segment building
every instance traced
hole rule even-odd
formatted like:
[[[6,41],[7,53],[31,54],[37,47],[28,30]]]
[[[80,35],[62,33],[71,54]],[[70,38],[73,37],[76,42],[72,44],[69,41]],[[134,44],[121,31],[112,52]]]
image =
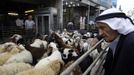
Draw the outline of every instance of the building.
[[[4,0],[6,1],[1,1],[0,6],[0,23],[0,31],[2,32],[2,36],[8,35],[12,35],[14,33],[18,33],[12,30],[16,30],[14,26],[14,23],[9,23],[14,21],[19,15],[21,15],[25,18],[27,14],[32,14],[36,23],[36,33],[47,34],[49,34],[49,31],[52,30],[58,30],[58,29],[62,30],[67,27],[67,23],[72,20],[75,26],[75,29],[80,29],[80,17],[84,17],[84,22],[85,26],[87,25],[90,20],[94,20],[95,17],[102,11],[106,9],[111,7],[112,5],[111,0]],[[15,15],[11,15],[7,14],[10,12],[17,14]],[[32,10],[32,12],[30,12],[26,13],[27,10]],[[7,31],[7,28],[9,28],[11,29],[8,29],[9,32],[8,33]]]

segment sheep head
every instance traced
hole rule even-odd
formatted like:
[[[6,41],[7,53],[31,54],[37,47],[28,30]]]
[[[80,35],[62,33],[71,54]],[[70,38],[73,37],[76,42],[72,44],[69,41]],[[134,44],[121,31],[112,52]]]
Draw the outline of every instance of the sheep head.
[[[77,59],[78,55],[75,51],[74,49],[70,48],[66,48],[61,50],[60,50],[62,54],[62,59],[63,59],[65,63],[69,62],[69,61]]]
[[[24,43],[24,41],[21,35],[17,34],[15,34],[11,37],[10,38],[10,42],[13,42],[17,44],[22,43]]]
[[[58,50],[57,45],[56,43],[52,42],[50,42],[49,46],[48,44],[48,49],[52,51]]]

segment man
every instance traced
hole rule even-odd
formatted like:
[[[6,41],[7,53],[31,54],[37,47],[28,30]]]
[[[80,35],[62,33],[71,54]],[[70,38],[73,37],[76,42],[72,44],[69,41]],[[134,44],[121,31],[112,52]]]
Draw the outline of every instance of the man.
[[[26,36],[26,40],[29,42],[27,43],[30,43],[35,33],[35,22],[31,19],[33,18],[32,15],[28,15],[28,18],[25,22],[25,28],[26,34],[25,32]]]
[[[23,20],[19,18],[17,18],[15,22],[16,22],[16,26],[21,29],[23,29],[23,24],[24,26]]]
[[[69,21],[67,25],[68,30],[73,30],[74,29],[74,25],[73,22]]]
[[[96,26],[98,27],[99,31],[99,35],[103,37],[107,42],[111,43],[109,47],[111,49],[108,52],[106,59],[106,61],[104,65],[105,71],[105,75],[134,75],[134,26],[131,19],[128,17],[122,12],[114,8],[109,8],[111,9],[106,10],[99,15],[95,20],[96,22]]]

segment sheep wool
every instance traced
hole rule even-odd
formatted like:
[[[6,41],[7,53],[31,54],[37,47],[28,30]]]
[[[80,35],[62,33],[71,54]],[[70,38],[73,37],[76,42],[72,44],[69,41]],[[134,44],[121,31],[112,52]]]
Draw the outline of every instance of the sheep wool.
[[[7,42],[5,43],[0,45],[0,53],[6,52],[7,50],[11,48],[16,46],[16,44],[11,42]]]
[[[40,46],[42,43],[43,42],[39,39],[35,39],[33,43],[31,44],[30,45],[30,46],[40,48]]]
[[[12,55],[11,53],[7,52],[0,54],[0,66],[4,64]]]
[[[34,68],[30,65],[25,63],[10,63],[12,64],[8,64],[1,66],[0,67],[0,75],[15,75],[15,74],[26,70]]]
[[[5,52],[1,54],[0,55],[0,65],[1,65],[5,64],[8,59],[13,55],[17,53],[19,53],[20,50],[19,49],[15,47],[16,48],[11,48],[13,49],[9,52]]]
[[[40,60],[35,66],[35,68],[38,68],[44,66],[42,65],[46,65],[50,63],[51,62],[56,61],[54,60],[58,60],[62,62],[63,62],[60,52],[57,50],[58,51],[54,51],[50,56]]]
[[[32,55],[29,51],[25,50],[12,56],[11,58],[7,60],[6,64],[9,63],[22,62],[28,63],[32,63],[33,60]]]
[[[2,45],[0,45],[0,53],[2,53],[6,50],[4,50],[4,46]]]
[[[36,68],[25,71],[21,72],[15,75],[59,75],[60,70],[62,66],[60,61],[56,60],[52,62],[47,65],[43,66],[39,68]]]

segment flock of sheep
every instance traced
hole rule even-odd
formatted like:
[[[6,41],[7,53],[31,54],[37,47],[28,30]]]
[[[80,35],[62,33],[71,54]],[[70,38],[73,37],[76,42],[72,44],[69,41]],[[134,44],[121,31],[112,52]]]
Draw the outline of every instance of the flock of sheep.
[[[58,32],[53,32],[48,36],[44,35],[40,35],[40,37],[36,37],[31,44],[24,43],[24,39],[25,40],[21,35],[15,34],[12,36],[8,42],[3,42],[5,43],[0,44],[0,75],[58,75],[62,72],[70,65],[76,60],[90,48],[98,41],[94,41],[94,37],[91,36],[95,36],[98,34],[93,34],[89,32],[88,32],[85,34],[81,34],[77,31],[75,31],[72,33],[66,32],[68,31],[63,31],[62,33]],[[70,74],[71,75],[82,75],[82,74],[84,71],[93,61],[99,54],[98,50],[96,49],[91,53],[89,55],[89,57],[88,57],[75,68]]]

